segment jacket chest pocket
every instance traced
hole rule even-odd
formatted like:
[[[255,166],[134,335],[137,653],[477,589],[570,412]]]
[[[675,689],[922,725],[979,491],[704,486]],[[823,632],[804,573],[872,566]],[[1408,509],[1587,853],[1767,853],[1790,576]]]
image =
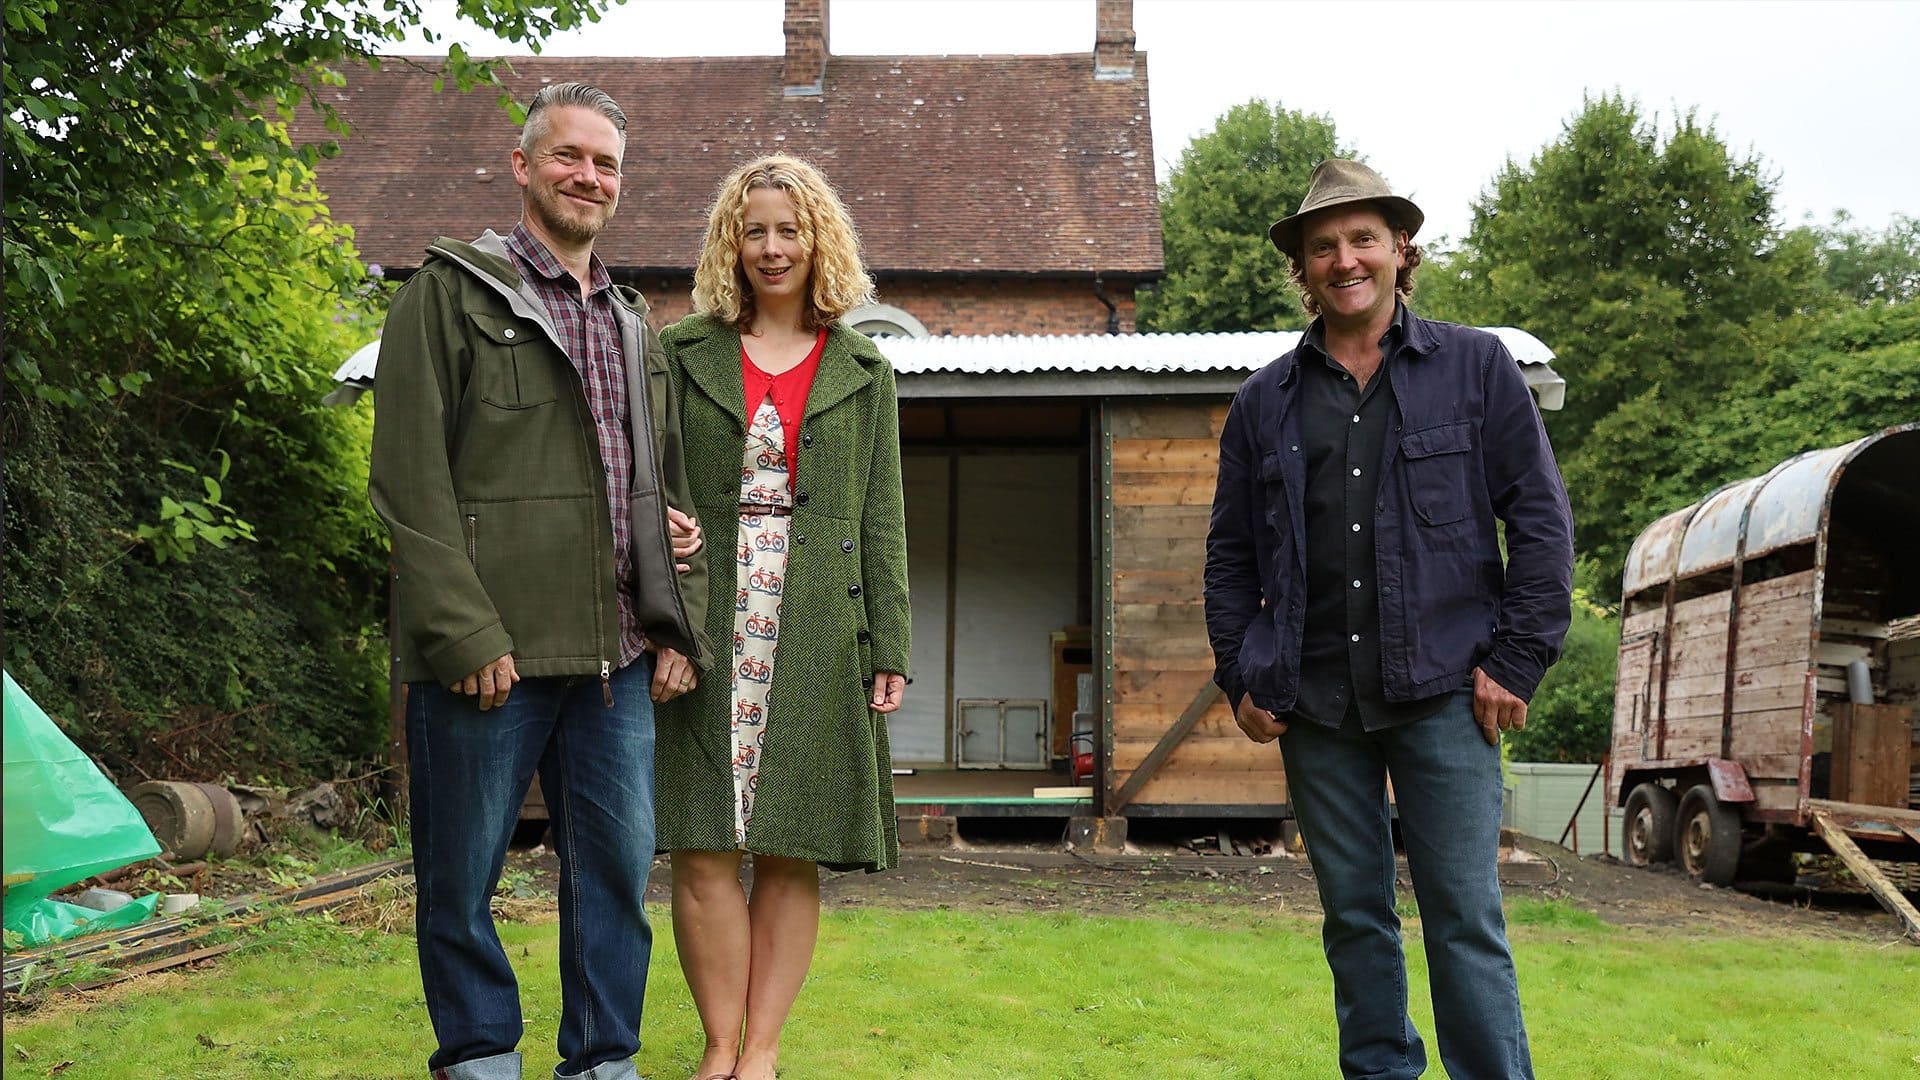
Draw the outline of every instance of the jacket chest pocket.
[[[1471,422],[1457,421],[1408,433],[1401,440],[1400,451],[1405,463],[1408,499],[1423,523],[1432,526],[1452,524],[1468,517],[1472,508],[1469,482],[1472,442]]]
[[[1291,534],[1291,512],[1287,497],[1288,485],[1286,475],[1288,451],[1274,450],[1264,453],[1259,468],[1259,482],[1253,496],[1260,501],[1259,511],[1271,530],[1276,553],[1285,548]]]
[[[474,380],[483,402],[494,407],[512,410],[528,409],[554,402],[560,394],[555,364],[565,362],[537,323],[516,317],[469,312],[468,318],[473,328]]]

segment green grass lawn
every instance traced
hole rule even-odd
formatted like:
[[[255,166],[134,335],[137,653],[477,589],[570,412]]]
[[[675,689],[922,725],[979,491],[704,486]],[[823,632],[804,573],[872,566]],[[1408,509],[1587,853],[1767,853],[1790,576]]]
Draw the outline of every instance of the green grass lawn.
[[[825,919],[818,958],[784,1041],[784,1080],[839,1078],[1321,1078],[1337,1075],[1330,992],[1313,920],[1173,903],[1137,919],[965,912],[834,911]],[[1920,1078],[1920,948],[1831,939],[1687,937],[1610,929],[1579,909],[1520,899],[1509,912],[1537,1071],[1542,1078]],[[55,1006],[8,1019],[6,1076],[44,1076],[67,1060],[61,1079],[421,1078],[430,1038],[409,939],[308,920],[285,924],[215,968],[122,989],[89,1006]],[[659,909],[640,1071],[657,1080],[681,1080],[697,1058],[701,1036]],[[503,927],[527,1000],[527,1077],[549,1070],[558,1008],[555,924]],[[1415,1011],[1439,1077],[1422,956],[1413,949]]]

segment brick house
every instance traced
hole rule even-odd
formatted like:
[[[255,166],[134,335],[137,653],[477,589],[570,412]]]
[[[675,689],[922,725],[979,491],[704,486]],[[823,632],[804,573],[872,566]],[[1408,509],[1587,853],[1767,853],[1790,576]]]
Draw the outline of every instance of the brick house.
[[[1135,287],[1159,278],[1163,267],[1144,56],[1134,50],[1131,0],[1098,0],[1094,50],[1061,56],[830,56],[826,0],[786,0],[786,56],[700,58],[516,57],[504,86],[522,103],[551,81],[583,80],[607,90],[628,114],[629,142],[621,207],[595,247],[617,280],[642,290],[661,325],[685,315],[707,210],[720,179],[736,165],[769,151],[796,154],[822,167],[853,213],[881,301],[852,318],[864,330],[905,335],[1080,334],[1133,331]],[[411,272],[434,235],[470,236],[517,221],[521,199],[507,160],[518,130],[492,92],[433,92],[437,58],[392,58],[377,71],[352,70],[343,86],[325,92],[353,129],[340,154],[317,169],[335,219],[353,225],[361,257],[397,278]],[[327,137],[310,115],[294,125],[296,141]]]

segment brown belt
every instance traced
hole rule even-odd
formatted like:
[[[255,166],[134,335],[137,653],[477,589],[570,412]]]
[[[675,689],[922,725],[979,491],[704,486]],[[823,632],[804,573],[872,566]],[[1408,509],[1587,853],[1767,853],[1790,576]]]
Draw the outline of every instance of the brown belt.
[[[788,505],[741,503],[739,507],[739,513],[744,516],[752,515],[763,516],[790,516],[793,512],[793,507]]]

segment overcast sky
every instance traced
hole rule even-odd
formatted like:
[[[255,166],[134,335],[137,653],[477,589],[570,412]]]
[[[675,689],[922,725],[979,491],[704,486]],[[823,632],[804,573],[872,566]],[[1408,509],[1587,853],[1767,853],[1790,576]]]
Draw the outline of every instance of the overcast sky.
[[[1618,0],[1283,2],[1272,0],[1135,0],[1137,44],[1147,54],[1155,156],[1162,179],[1185,145],[1231,106],[1258,97],[1333,119],[1340,141],[1355,148],[1427,213],[1427,238],[1464,236],[1474,200],[1510,157],[1523,162],[1556,137],[1587,94],[1620,90],[1669,127],[1675,113],[1695,109],[1736,152],[1758,152],[1777,178],[1778,207],[1787,225],[1847,209],[1859,224],[1883,228],[1895,213],[1920,215],[1920,3],[1912,0]],[[1062,53],[1092,50],[1094,0],[829,0],[830,51],[849,55]],[[594,28],[548,41],[546,55],[753,55],[782,53],[782,0],[626,0]],[[435,25],[479,55],[522,54],[474,31],[452,17],[453,0],[431,0]],[[415,37],[403,51],[428,51]]]

